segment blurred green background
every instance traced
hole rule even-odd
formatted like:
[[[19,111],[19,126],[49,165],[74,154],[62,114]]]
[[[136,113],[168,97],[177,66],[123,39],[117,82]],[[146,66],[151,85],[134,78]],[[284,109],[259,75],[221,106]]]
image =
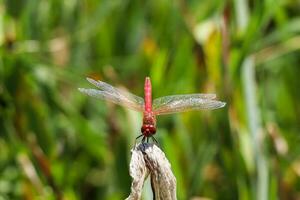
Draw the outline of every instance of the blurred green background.
[[[300,199],[300,13],[300,2],[291,0],[234,0],[230,1],[212,0],[177,0],[173,1],[161,0],[143,1],[131,0],[0,0],[0,200],[13,199],[125,199],[130,193],[131,178],[129,174],[130,151],[139,132],[142,118],[141,114],[115,105],[85,96],[78,91],[77,87],[92,87],[84,78],[89,77],[107,82],[115,86],[125,88],[142,97],[145,76],[151,76],[154,98],[174,94],[199,93],[216,93],[219,99],[227,102],[226,107],[215,111],[191,112],[158,117],[158,130],[156,137],[170,162],[177,180],[177,199],[240,199],[244,200],[291,199]],[[151,186],[145,185],[143,199],[151,199]]]

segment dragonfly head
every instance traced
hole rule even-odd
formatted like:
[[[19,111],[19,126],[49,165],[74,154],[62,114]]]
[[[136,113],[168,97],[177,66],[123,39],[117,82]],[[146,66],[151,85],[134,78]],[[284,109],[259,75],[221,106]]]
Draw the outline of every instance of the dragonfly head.
[[[156,127],[152,124],[143,124],[141,128],[141,131],[144,136],[149,137],[155,134],[156,132]]]

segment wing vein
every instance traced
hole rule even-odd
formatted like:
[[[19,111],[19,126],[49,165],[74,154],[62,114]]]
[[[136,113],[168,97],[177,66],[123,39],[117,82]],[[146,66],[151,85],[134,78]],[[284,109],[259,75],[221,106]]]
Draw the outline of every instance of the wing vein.
[[[130,93],[116,88],[106,83],[101,81],[97,81],[90,78],[87,78],[87,80],[101,90],[95,89],[93,89],[79,88],[79,91],[93,97],[110,101],[116,104],[121,105],[134,110],[139,111],[143,111],[144,104],[144,100],[140,97]]]
[[[217,100],[215,100],[216,96],[215,94],[189,94],[187,95],[177,95],[162,97],[154,100],[153,104],[154,114],[158,115],[169,114],[178,112],[182,112],[194,110],[207,110],[220,108],[225,106],[225,103]]]

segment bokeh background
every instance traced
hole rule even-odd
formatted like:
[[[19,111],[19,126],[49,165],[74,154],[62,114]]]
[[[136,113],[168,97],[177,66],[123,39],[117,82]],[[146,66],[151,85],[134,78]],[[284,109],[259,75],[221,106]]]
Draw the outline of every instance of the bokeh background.
[[[177,180],[177,199],[240,199],[245,200],[290,199],[300,199],[300,2],[291,0],[202,0],[176,1],[160,0],[145,1],[131,0],[0,0],[0,199],[104,199],[113,200],[125,199],[130,193],[131,178],[129,174],[130,151],[139,132],[142,118],[141,114],[112,104],[88,97],[78,92],[77,87],[91,87],[84,77],[91,77],[128,90],[137,95],[142,96],[145,75],[152,78],[154,97],[176,94],[197,93],[216,93],[219,99],[227,102],[227,107],[213,111],[191,112],[158,117],[157,139],[170,162]],[[146,183],[143,199],[152,199],[150,186]]]

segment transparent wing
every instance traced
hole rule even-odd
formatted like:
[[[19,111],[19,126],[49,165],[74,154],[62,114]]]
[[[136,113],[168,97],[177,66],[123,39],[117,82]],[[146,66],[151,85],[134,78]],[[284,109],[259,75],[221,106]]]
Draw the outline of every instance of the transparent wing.
[[[143,98],[137,96],[128,92],[118,89],[104,82],[98,81],[88,78],[87,79],[88,81],[100,89],[100,90],[95,89],[91,89],[79,88],[79,91],[88,95],[91,96],[101,99],[110,101],[117,104],[137,111],[143,111],[144,107],[144,102]]]
[[[167,96],[155,99],[153,102],[153,111],[155,115],[171,114],[172,113],[189,111],[193,110],[214,109],[220,108],[225,106],[226,103],[216,100],[213,99],[216,98],[216,94],[189,94],[187,95],[179,95]]]

